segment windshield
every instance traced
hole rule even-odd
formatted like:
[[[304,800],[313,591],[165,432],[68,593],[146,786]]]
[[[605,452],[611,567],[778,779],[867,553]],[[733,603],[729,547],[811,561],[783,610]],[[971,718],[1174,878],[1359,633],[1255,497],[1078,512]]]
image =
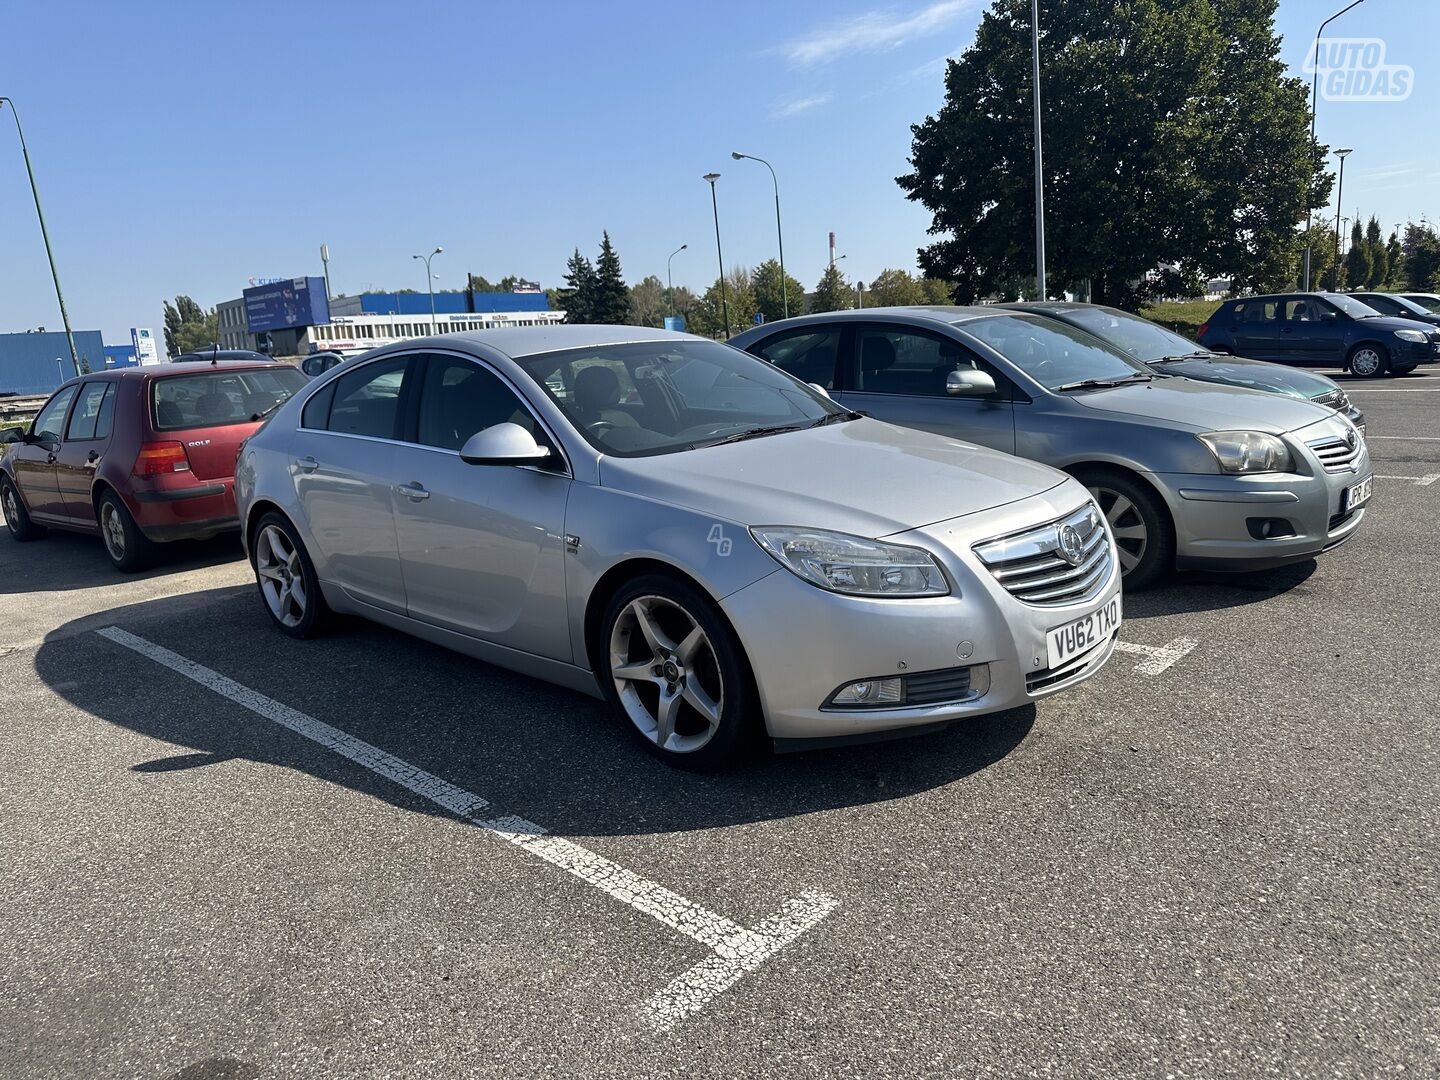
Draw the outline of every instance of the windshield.
[[[1432,313],[1440,313],[1440,298],[1422,295],[1411,295],[1404,298]]]
[[[1325,300],[1344,313],[1354,318],[1360,318],[1373,317],[1381,314],[1372,307],[1352,297],[1341,294],[1325,294]]]
[[[1136,359],[1146,362],[1155,361],[1167,357],[1193,354],[1205,351],[1194,342],[1141,317],[1112,308],[1096,306],[1070,309],[1057,313],[1056,318],[1081,327],[1108,343],[1121,349]]]
[[[960,324],[962,330],[989,345],[1041,385],[1051,390],[1093,380],[1104,383],[1152,377],[1153,372],[1118,349],[1080,329],[1037,316],[1019,314],[974,319]]]
[[[734,439],[805,428],[833,417],[838,421],[853,415],[768,363],[714,341],[677,339],[569,350],[519,359],[520,365],[556,404],[595,449],[622,457],[665,454]]]
[[[234,371],[222,369],[180,376],[159,378],[152,382],[151,396],[155,430],[160,431],[247,423],[290,397],[306,384],[306,379],[298,370],[288,365],[276,364],[264,369]]]

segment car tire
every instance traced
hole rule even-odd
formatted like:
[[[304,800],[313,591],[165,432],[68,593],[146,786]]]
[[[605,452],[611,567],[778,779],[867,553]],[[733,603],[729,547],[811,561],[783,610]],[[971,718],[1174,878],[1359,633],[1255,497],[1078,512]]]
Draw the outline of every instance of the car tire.
[[[101,495],[97,508],[97,518],[106,551],[115,567],[123,573],[135,573],[150,567],[155,555],[155,545],[141,531],[123,502],[115,492],[107,490]]]
[[[299,639],[313,638],[324,632],[331,619],[331,612],[324,598],[313,563],[291,522],[282,514],[271,512],[263,515],[255,525],[249,547],[250,559],[263,607],[277,628],[287,635]]]
[[[0,503],[7,528],[12,538],[18,542],[31,542],[46,535],[46,529],[32,521],[16,486],[9,477],[2,477],[0,481]]]
[[[712,601],[695,587],[676,577],[651,573],[636,579],[618,591],[606,607],[596,648],[598,675],[604,696],[654,755],[676,767],[706,771],[733,764],[750,749],[760,711],[752,672],[732,629]]]
[[[1354,347],[1347,358],[1347,366],[1353,375],[1364,378],[1378,378],[1383,376],[1389,371],[1390,359],[1385,347],[1375,344],[1363,343]]]
[[[1165,503],[1144,483],[1118,470],[1098,469],[1079,474],[1078,478],[1088,488],[1110,525],[1120,557],[1124,588],[1128,593],[1141,590],[1159,582],[1175,568],[1176,547],[1173,522]]]

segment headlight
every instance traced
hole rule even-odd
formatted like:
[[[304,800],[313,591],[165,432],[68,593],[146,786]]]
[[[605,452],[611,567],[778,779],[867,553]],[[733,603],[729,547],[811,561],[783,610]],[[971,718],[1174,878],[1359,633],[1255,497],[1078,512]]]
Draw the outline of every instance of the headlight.
[[[1224,431],[1197,435],[1198,439],[1213,453],[1222,471],[1229,473],[1293,472],[1293,462],[1289,449],[1280,438],[1266,433],[1247,431]]]
[[[1403,329],[1394,331],[1395,336],[1400,339],[1405,341],[1422,343],[1427,340],[1426,333],[1416,330]]]
[[[806,581],[828,591],[852,595],[896,598],[947,595],[951,590],[936,560],[922,549],[821,530],[774,526],[751,528],[752,537],[780,564]]]

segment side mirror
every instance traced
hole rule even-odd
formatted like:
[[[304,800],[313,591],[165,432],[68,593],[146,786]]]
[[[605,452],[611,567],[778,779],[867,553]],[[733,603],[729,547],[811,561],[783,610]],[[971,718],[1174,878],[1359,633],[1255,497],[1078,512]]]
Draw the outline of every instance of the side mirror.
[[[538,444],[528,430],[514,423],[505,422],[480,430],[468,438],[460,451],[460,458],[469,465],[514,465],[537,464],[547,459],[551,455],[549,449]]]
[[[1324,312],[1321,316],[1322,323],[1329,325],[1335,325],[1338,321],[1338,315],[1334,312]]]
[[[986,372],[975,370],[953,370],[946,375],[946,394],[953,396],[987,396],[995,393],[997,389],[993,378]]]
[[[830,399],[831,396],[826,388],[817,383],[811,382],[806,385],[827,399]]]

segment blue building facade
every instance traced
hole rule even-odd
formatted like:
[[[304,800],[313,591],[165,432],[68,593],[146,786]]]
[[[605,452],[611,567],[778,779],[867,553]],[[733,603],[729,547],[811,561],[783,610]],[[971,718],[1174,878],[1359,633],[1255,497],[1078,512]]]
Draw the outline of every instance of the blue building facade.
[[[447,292],[434,295],[435,313],[440,314],[533,312],[550,310],[545,293],[481,292]],[[430,300],[429,293],[366,293],[358,296],[334,298],[330,304],[330,314],[336,316],[350,316],[366,314],[387,315],[430,315]]]
[[[136,367],[138,363],[135,346],[131,344],[117,345],[106,344],[104,348],[104,364],[106,368],[129,367]]]
[[[65,381],[81,373],[71,359],[69,345],[63,332],[0,333],[0,394],[27,396],[50,393]],[[104,369],[106,351],[100,331],[74,331],[74,338],[77,356],[91,371]]]

